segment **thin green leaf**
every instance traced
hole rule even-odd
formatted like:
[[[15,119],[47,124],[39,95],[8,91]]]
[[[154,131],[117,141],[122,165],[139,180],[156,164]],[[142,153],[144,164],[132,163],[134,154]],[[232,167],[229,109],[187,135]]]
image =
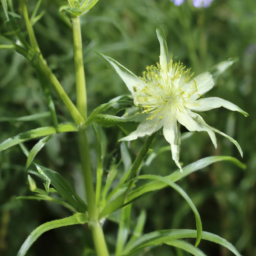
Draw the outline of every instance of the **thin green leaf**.
[[[16,118],[12,117],[0,117],[0,122],[10,121],[11,122],[15,121],[19,122],[32,121],[37,120],[48,117],[50,116],[50,112],[44,112],[42,113],[26,116]]]
[[[120,117],[112,115],[104,114],[99,114],[95,116],[94,121],[96,123],[101,126],[106,127],[110,127],[116,125],[124,125],[124,123],[129,123],[133,124],[134,128],[136,128],[138,124],[129,121],[129,118]]]
[[[3,9],[6,17],[6,21],[9,21],[8,9],[8,5],[6,0],[1,0]]]
[[[181,249],[190,253],[193,255],[198,256],[206,256],[205,253],[204,253],[200,250],[194,246],[190,244],[187,242],[180,240],[173,240],[165,243],[168,245],[170,245],[177,248]]]
[[[9,11],[8,14],[13,17],[16,18],[21,18],[21,15],[18,14],[14,12]]]
[[[29,152],[25,145],[22,143],[19,144],[19,145],[22,151],[27,158],[29,156]]]
[[[70,205],[66,202],[62,200],[50,197],[51,196],[44,195],[38,194],[40,195],[32,196],[22,196],[15,198],[18,200],[35,200],[39,201],[44,200],[42,201],[47,201],[59,204],[68,209],[72,212],[75,213],[77,212],[75,208]]]
[[[152,179],[158,181],[159,181],[168,185],[178,192],[186,201],[190,207],[193,212],[195,216],[196,225],[197,229],[197,237],[196,244],[194,245],[198,246],[200,242],[202,234],[202,225],[200,216],[194,204],[190,198],[184,190],[179,186],[168,179],[160,176],[154,175],[143,175],[136,178],[139,179]]]
[[[28,168],[33,161],[35,157],[44,146],[51,138],[51,136],[47,136],[42,139],[37,143],[36,144],[31,150],[29,153],[29,155],[27,159],[26,165],[26,169]]]
[[[194,172],[202,169],[216,162],[223,161],[229,161],[235,164],[239,167],[243,169],[245,169],[245,165],[235,158],[227,156],[215,156],[211,157],[207,157],[199,160],[183,168],[183,172],[182,173],[178,170],[167,176],[165,178],[173,182],[175,182],[185,177]],[[134,190],[128,195],[127,200],[127,201],[131,201],[140,196],[146,193],[158,190],[163,188],[167,185],[160,182],[150,182]]]
[[[196,238],[197,236],[197,231],[193,230],[178,230],[172,229],[174,230],[161,230],[152,232],[144,235],[139,238],[132,243],[129,247],[127,246],[124,251],[122,255],[123,256],[133,255],[136,252],[146,247],[153,245],[155,246],[163,243],[167,243],[171,241],[179,239],[192,238]],[[233,245],[224,239],[218,236],[208,232],[203,232],[202,235],[202,239],[205,240],[213,242],[221,245],[225,247],[235,254],[237,256],[241,256],[240,254]]]
[[[132,165],[132,161],[127,147],[126,142],[121,142],[120,147],[122,160],[124,165],[124,173],[125,173],[130,169]]]
[[[10,138],[6,140],[0,144],[0,151],[1,151],[5,150],[13,146],[29,140],[54,134],[57,133],[70,132],[74,132],[78,131],[77,127],[76,125],[71,123],[72,124],[60,124],[56,130],[54,127],[46,127],[38,128],[33,130],[27,131],[29,132],[22,133],[12,138]]]
[[[114,200],[112,201],[104,207],[100,214],[100,219],[112,213],[121,208],[124,204],[125,199],[127,195],[126,191],[127,189],[126,187],[125,191]]]
[[[113,181],[116,176],[117,172],[117,164],[113,163],[112,163],[110,167],[110,170],[107,177],[106,183],[103,189],[102,194],[102,205],[105,205],[106,201],[106,197],[111,185]]]
[[[101,127],[95,124],[93,124],[93,128],[97,139],[97,165],[96,176],[97,180],[96,185],[96,204],[98,204],[100,199],[101,190],[103,173],[103,158],[104,160],[107,145],[107,141],[106,136]]]
[[[47,194],[48,195],[50,187],[51,181],[51,180],[43,171],[40,166],[35,164],[36,167],[38,171],[41,175],[45,181],[44,185],[45,189],[45,190]]]
[[[127,194],[132,187],[134,183],[135,179],[134,179],[139,171],[143,161],[156,134],[157,133],[155,133],[148,137],[139,154],[131,167],[123,176],[116,187],[112,190],[108,197],[107,201],[113,200],[113,197],[116,197],[116,194],[119,193],[120,190],[122,191],[122,189],[119,189],[122,187],[124,183],[128,178],[130,175],[130,181],[124,185],[126,187],[127,185],[127,190],[126,192]]]
[[[51,221],[43,224],[36,228],[29,236],[25,241],[21,247],[19,251],[17,256],[24,256],[27,252],[33,243],[44,233],[50,230],[54,229],[71,225],[82,224],[88,223],[88,219],[85,213],[77,213],[72,216],[58,220]]]
[[[130,205],[123,207],[121,211],[121,220],[119,226],[117,239],[116,246],[116,250],[115,255],[121,255],[124,246],[127,240],[129,233],[130,229],[130,225],[131,209],[132,205],[130,203]]]
[[[168,49],[164,32],[161,29],[157,28],[156,31],[157,35],[160,45],[160,63],[161,69],[162,67],[164,71],[167,70],[168,56]]]
[[[128,247],[137,239],[141,236],[143,231],[146,220],[146,214],[145,210],[142,210],[137,220],[137,222],[136,226],[133,231],[132,236],[126,246]]]
[[[39,165],[36,165],[37,169],[40,169],[43,174],[44,178],[45,180],[49,179],[51,184],[64,199],[79,212],[85,212],[87,209],[87,207],[83,200],[79,197],[73,189],[60,174],[52,170]],[[45,178],[46,175],[47,178]]]
[[[32,192],[36,190],[37,187],[35,182],[33,178],[29,175],[28,176],[28,180],[30,189]]]
[[[107,103],[101,105],[95,109],[93,111],[89,116],[86,121],[86,125],[89,126],[93,123],[97,115],[98,116],[100,114],[105,112],[111,108],[113,108],[116,110],[115,112],[124,106],[126,106],[129,104],[131,104],[131,97],[126,95],[121,95],[123,96],[119,96],[113,99]]]
[[[37,15],[39,8],[41,4],[42,0],[38,0],[38,1],[34,10],[31,16],[30,21],[33,26],[34,23],[33,22],[35,18]]]

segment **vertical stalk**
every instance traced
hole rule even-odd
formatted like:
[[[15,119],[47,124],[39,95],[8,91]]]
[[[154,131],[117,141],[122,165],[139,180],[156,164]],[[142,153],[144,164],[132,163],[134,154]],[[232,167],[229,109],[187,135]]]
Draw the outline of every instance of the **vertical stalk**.
[[[31,51],[25,54],[21,47],[16,46],[16,51],[18,48],[23,51],[23,55],[27,56],[28,58],[32,63],[34,67],[38,68],[53,87],[58,95],[64,103],[75,122],[78,125],[84,124],[85,120],[84,119],[80,114],[77,109],[74,105],[57,79],[48,66],[42,55],[35,36],[34,31],[29,18],[27,8],[25,4],[24,0],[21,0],[21,5],[22,11],[25,21],[31,45],[35,51],[35,53],[32,49]],[[31,58],[35,58],[35,60],[31,60]],[[31,54],[34,56],[29,56]]]
[[[22,11],[25,21],[29,37],[30,41],[31,44],[34,49],[40,53],[40,51],[35,35],[32,27],[31,24],[28,14],[28,13],[24,0],[21,0],[21,3]]]
[[[83,60],[82,45],[81,29],[80,22],[80,17],[74,17],[76,18],[72,18],[73,32],[73,38],[74,42],[73,42],[75,61],[76,84],[77,100],[77,107],[80,113],[85,120],[87,116],[87,113],[86,84],[85,77]]]
[[[94,190],[92,172],[90,162],[90,155],[88,142],[86,132],[86,127],[82,125],[79,128],[79,135],[78,142],[80,158],[81,158],[83,176],[87,202],[89,218],[89,225],[92,231],[93,238],[96,251],[98,256],[109,256],[104,236],[103,231],[98,219],[98,211],[96,203],[95,191]],[[77,106],[80,113],[86,121],[87,113],[86,86],[84,70],[82,48],[81,30],[80,21],[79,17],[72,18],[73,29],[74,51],[74,58],[76,73],[76,80],[77,102]]]

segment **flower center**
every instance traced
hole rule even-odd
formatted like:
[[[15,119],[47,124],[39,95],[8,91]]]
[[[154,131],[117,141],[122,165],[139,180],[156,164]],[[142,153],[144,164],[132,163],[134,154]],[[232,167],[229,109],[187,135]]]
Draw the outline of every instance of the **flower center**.
[[[167,109],[173,108],[177,108],[181,105],[183,105],[186,100],[185,93],[181,88],[191,79],[190,70],[186,70],[182,63],[175,63],[174,64],[172,60],[168,63],[167,70],[164,70],[157,62],[157,65],[148,67],[146,69],[143,73],[143,77],[141,77],[145,85],[143,89],[135,92],[135,103],[143,107],[145,113],[152,113],[153,117],[163,111]]]

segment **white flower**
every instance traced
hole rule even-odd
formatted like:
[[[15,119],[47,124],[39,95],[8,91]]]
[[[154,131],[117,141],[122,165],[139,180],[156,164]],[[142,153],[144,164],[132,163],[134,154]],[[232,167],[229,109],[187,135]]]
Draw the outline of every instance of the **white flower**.
[[[217,97],[213,97],[200,99],[201,96],[213,88],[214,82],[212,75],[208,72],[199,75],[191,80],[190,70],[185,70],[185,67],[180,63],[175,63],[171,60],[168,62],[167,58],[168,54],[167,46],[163,32],[157,28],[157,36],[160,43],[160,63],[155,66],[147,67],[147,70],[143,73],[143,77],[138,77],[113,59],[104,55],[102,55],[112,66],[120,76],[127,86],[134,98],[135,105],[142,107],[147,115],[146,120],[140,123],[136,130],[122,140],[130,141],[146,135],[150,135],[157,131],[163,127],[163,133],[166,140],[170,143],[172,152],[172,157],[178,167],[182,170],[179,162],[180,146],[180,133],[178,123],[184,126],[190,131],[204,131],[208,133],[215,147],[217,147],[217,143],[215,133],[216,132],[224,136],[234,143],[242,156],[242,150],[238,143],[232,138],[227,135],[208,125],[201,116],[193,111],[201,112],[210,110],[215,108],[224,107],[230,110],[240,112],[246,116],[249,115],[237,106],[230,102]]]

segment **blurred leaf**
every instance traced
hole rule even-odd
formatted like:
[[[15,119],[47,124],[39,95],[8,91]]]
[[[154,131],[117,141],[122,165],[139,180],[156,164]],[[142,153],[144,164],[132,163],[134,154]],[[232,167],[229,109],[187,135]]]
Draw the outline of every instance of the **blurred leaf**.
[[[48,179],[52,185],[63,198],[72,206],[78,211],[81,212],[85,212],[87,209],[87,207],[83,200],[79,197],[73,189],[60,174],[52,170],[39,165],[35,165],[43,174],[42,178],[45,180]],[[34,172],[29,172],[32,173]]]
[[[101,203],[104,207],[105,203],[107,194],[112,184],[112,183],[116,176],[117,172],[117,165],[116,163],[112,163],[110,169],[109,174],[108,172],[106,183],[103,189],[101,197],[102,197],[102,201]]]
[[[131,123],[130,125],[132,125],[132,123],[128,119],[121,117],[105,114],[99,114],[95,116],[94,121],[96,123],[101,126],[106,127],[110,127],[116,125],[121,125],[125,127],[125,123]],[[139,124],[134,124],[135,129],[136,127]]]
[[[173,241],[174,240],[188,238],[196,238],[197,236],[197,231],[191,230],[178,230],[172,229],[174,230],[162,230],[156,231],[146,234],[142,236],[136,240],[130,246],[125,248],[123,252],[122,256],[125,256],[132,255],[142,249],[151,245],[160,245],[163,243],[168,243]],[[240,254],[231,243],[228,242],[224,239],[218,236],[208,232],[202,232],[202,239],[205,240],[213,242],[221,245],[225,247],[235,254],[237,256],[241,256]]]
[[[116,250],[115,254],[117,255],[121,255],[124,246],[127,240],[129,234],[130,228],[131,209],[132,205],[130,203],[130,205],[123,207],[121,211],[121,220],[119,226],[117,238],[116,245]]]
[[[142,235],[144,227],[146,220],[146,214],[145,210],[142,210],[138,218],[137,217],[137,222],[135,227],[132,233],[132,235],[129,241],[126,245],[128,247],[137,239]]]
[[[35,182],[31,176],[29,174],[28,176],[28,180],[30,189],[32,192],[36,190],[37,187]]]
[[[68,209],[72,212],[75,213],[77,212],[76,209],[71,206],[71,205],[64,201],[60,199],[54,198],[50,196],[41,194],[38,194],[34,196],[20,196],[15,199],[20,200],[35,200],[39,201],[44,200],[42,201],[47,201],[59,204]],[[36,192],[38,192],[37,190]]]
[[[125,189],[125,191],[115,199],[106,205],[103,209],[100,214],[100,219],[101,219],[106,216],[114,212],[119,209],[123,206],[124,206],[124,202],[127,195],[126,190],[128,189]]]
[[[93,124],[93,128],[96,136],[97,142],[97,168],[96,172],[97,172],[96,176],[97,180],[96,185],[96,204],[98,204],[100,199],[101,189],[102,184],[103,168],[103,162],[106,152],[107,143],[107,139],[105,134],[101,127],[96,124]]]
[[[124,108],[124,106],[131,105],[132,101],[133,100],[129,97],[131,96],[123,95],[121,96],[119,96],[113,99],[107,103],[101,105],[95,109],[93,111],[88,117],[86,121],[86,125],[89,126],[94,122],[98,115],[105,112],[111,108],[112,108],[112,112],[114,109],[114,113],[116,113]]]
[[[177,248],[181,249],[190,253],[193,255],[198,256],[206,256],[203,252],[194,246],[190,244],[187,242],[180,240],[173,240],[165,243],[168,245],[170,245]]]
[[[9,21],[8,11],[8,7],[7,0],[1,0],[2,6],[6,17],[6,21]]]
[[[70,132],[74,132],[78,131],[77,127],[75,124],[69,123],[71,124],[60,124],[56,130],[54,127],[44,127],[31,130],[25,133],[22,133],[14,137],[10,138],[6,140],[0,144],[0,151],[6,150],[7,149],[13,146],[29,140],[34,139],[39,137],[43,137],[49,135],[57,133]]]
[[[132,164],[131,156],[130,155],[127,147],[126,142],[121,142],[120,147],[122,160],[124,165],[124,171],[125,173],[131,168]]]
[[[207,157],[199,160],[183,168],[183,173],[178,170],[167,176],[165,178],[173,182],[175,182],[181,179],[194,172],[202,169],[213,163],[221,161],[229,161],[235,164],[239,167],[243,169],[245,169],[245,165],[235,158],[226,156],[215,156],[211,157]],[[134,200],[137,197],[139,197],[145,193],[155,191],[163,188],[167,186],[166,185],[160,182],[150,182],[143,185],[139,187],[140,188],[135,189],[128,195],[127,200],[130,201]]]
[[[195,216],[197,231],[197,237],[196,244],[194,245],[198,246],[200,242],[202,234],[202,225],[200,216],[194,204],[190,198],[187,194],[181,187],[176,184],[172,182],[168,179],[160,176],[154,175],[143,175],[136,178],[139,179],[152,179],[167,184],[179,193],[186,201],[190,207],[193,212]]]
[[[27,116],[15,118],[16,117],[0,117],[0,122],[10,121],[11,122],[15,121],[20,122],[30,121],[39,120],[43,118],[49,117],[50,116],[50,112],[42,112],[44,113],[40,113]]]
[[[31,150],[29,153],[29,155],[27,159],[26,165],[26,169],[28,169],[28,168],[33,161],[35,157],[44,146],[47,142],[48,141],[51,139],[51,136],[47,136],[42,139],[37,143],[36,144]]]
[[[20,249],[17,255],[18,256],[24,256],[27,252],[31,246],[41,235],[47,231],[54,229],[71,225],[82,224],[88,223],[88,219],[86,214],[82,213],[77,213],[72,216],[58,220],[51,221],[43,224],[35,229],[29,236],[23,244]]]
[[[43,16],[45,12],[43,11],[38,15],[37,15],[39,7],[40,7],[42,0],[39,0],[37,3],[35,8],[30,19],[30,21],[32,25],[32,26]]]

